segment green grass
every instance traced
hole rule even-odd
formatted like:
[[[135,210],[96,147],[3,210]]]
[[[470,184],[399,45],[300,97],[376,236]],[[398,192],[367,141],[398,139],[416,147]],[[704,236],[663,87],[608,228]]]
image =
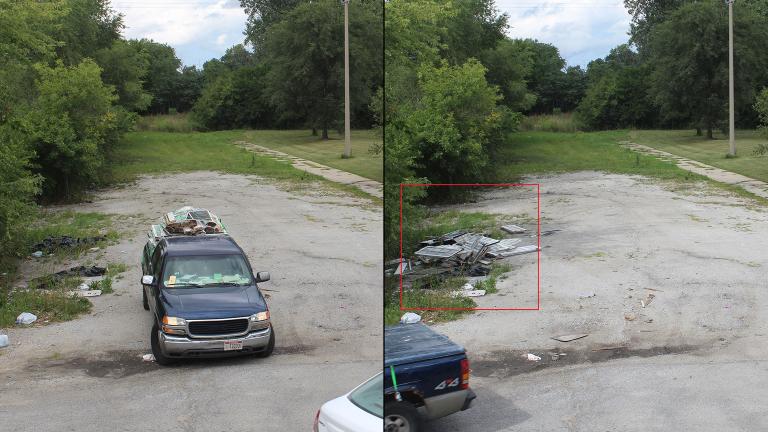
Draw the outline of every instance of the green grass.
[[[572,113],[562,113],[560,114],[544,114],[527,116],[523,118],[520,124],[520,130],[524,131],[566,132],[575,132],[581,129],[579,122],[574,117]]]
[[[737,158],[729,158],[725,157],[729,150],[728,136],[716,133],[714,141],[702,136],[696,136],[694,130],[638,130],[629,133],[629,140],[636,143],[641,144],[733,172],[762,181],[768,181],[768,156],[756,156],[752,153],[758,145],[768,143],[767,139],[757,131],[747,130],[738,130],[736,134]]]
[[[90,309],[91,305],[87,299],[70,297],[69,291],[76,290],[78,285],[82,282],[82,278],[66,278],[53,285],[52,291],[32,290],[12,290],[17,274],[18,266],[21,258],[27,256],[33,251],[31,246],[49,236],[54,237],[66,235],[73,237],[89,237],[105,235],[108,243],[117,241],[119,235],[113,228],[114,215],[91,212],[59,211],[49,211],[41,210],[37,218],[31,221],[21,235],[21,245],[16,256],[5,256],[2,260],[2,271],[8,274],[0,279],[0,326],[12,325],[20,312],[31,312],[38,316],[39,320],[60,321],[69,320]],[[63,261],[76,259],[94,245],[90,244],[71,248],[62,248],[55,251],[53,257],[45,256],[39,259],[49,263],[41,266],[45,268],[54,266]],[[103,246],[103,242],[97,244]]]
[[[498,292],[496,285],[499,280],[505,279],[512,268],[509,263],[504,263],[496,262],[493,263],[487,279],[477,284],[475,288],[479,290],[485,290],[487,294],[494,294]]]
[[[629,136],[628,131],[608,131],[604,132],[584,132],[566,133],[544,132],[523,132],[510,135],[508,142],[497,159],[495,177],[507,181],[511,179],[518,180],[526,175],[541,173],[561,173],[588,170],[609,172],[623,174],[635,174],[670,180],[702,180],[706,178],[677,168],[674,164],[662,161],[654,157],[639,154],[618,145],[619,141],[627,140]]]
[[[149,115],[140,117],[136,123],[135,130],[140,131],[173,132],[191,132],[197,130],[196,126],[192,122],[188,113],[176,113],[178,114],[156,115]]]
[[[64,321],[70,320],[85,312],[89,311],[92,305],[88,299],[74,296],[70,292],[77,289],[78,284],[82,283],[82,278],[64,278],[55,284],[50,289],[40,290],[31,289],[27,290],[16,290],[3,295],[2,304],[0,304],[0,327],[15,325],[16,317],[23,312],[30,312],[37,316],[37,323]]]
[[[40,241],[47,237],[69,236],[74,237],[90,237],[102,235],[107,237],[107,240],[118,240],[119,234],[112,228],[114,216],[109,214],[93,212],[59,211],[51,211],[41,210],[38,219],[30,224],[27,233],[28,241],[31,245]],[[93,246],[69,249],[62,249],[62,251],[72,250],[80,252]]]
[[[380,148],[382,139],[379,131],[372,130],[353,130],[351,134],[352,149],[351,153],[352,157],[345,159],[341,157],[344,149],[344,136],[329,131],[330,139],[324,141],[304,130],[279,131],[275,130],[249,130],[244,133],[249,142],[276,150],[328,166],[359,175],[363,177],[381,182],[383,178],[383,156],[381,152],[373,153],[371,148]]]
[[[319,176],[296,169],[286,162],[259,155],[237,146],[234,142],[246,139],[246,131],[238,130],[230,131],[177,133],[159,132],[132,132],[127,134],[113,156],[113,161],[109,178],[109,183],[123,183],[132,181],[142,174],[162,174],[205,170],[241,174],[252,174],[301,186],[309,182],[320,182],[334,189],[343,191],[377,203],[381,201],[355,187],[332,182]]]
[[[414,231],[410,234],[416,242],[421,241],[429,237],[436,237],[452,231],[459,230],[480,232],[485,233],[495,238],[504,237],[507,235],[500,229],[500,225],[513,222],[524,223],[533,221],[523,215],[507,215],[478,212],[464,212],[456,210],[449,210],[447,211],[428,211],[420,223],[418,223]]]
[[[362,176],[379,182],[383,181],[383,155],[381,151],[382,139],[380,131],[374,130],[352,130],[351,135],[352,152],[350,158],[342,158],[344,147],[344,136],[334,131],[329,131],[329,140],[322,140],[317,136],[313,136],[309,130],[245,130],[235,131],[206,132],[206,136],[211,133],[214,140],[220,137],[228,138],[232,132],[240,139],[318,163]],[[199,130],[186,113],[164,115],[151,115],[140,117],[135,126],[136,133],[156,132],[179,133],[191,133]],[[136,139],[130,139],[124,142],[134,144]],[[180,137],[183,141],[188,142],[189,137]]]
[[[462,297],[454,297],[451,292],[458,291],[467,282],[466,278],[456,277],[441,280],[437,278],[425,281],[417,281],[412,288],[403,293],[403,308],[473,308],[477,306],[472,298]],[[399,310],[399,291],[397,278],[389,278],[385,283],[385,300],[384,311],[385,325],[397,324],[405,311]],[[467,314],[471,314],[472,310],[442,311],[416,310],[412,312],[419,314],[424,322],[436,323],[456,320]]]

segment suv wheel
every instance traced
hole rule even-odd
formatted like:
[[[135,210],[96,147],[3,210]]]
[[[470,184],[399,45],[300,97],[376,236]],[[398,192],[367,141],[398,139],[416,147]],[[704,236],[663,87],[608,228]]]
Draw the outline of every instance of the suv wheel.
[[[172,365],[176,361],[173,359],[168,357],[163,354],[159,344],[159,328],[156,323],[153,326],[151,336],[151,345],[152,353],[155,358],[155,361],[160,365],[165,366]]]
[[[405,402],[399,402],[397,403],[389,404],[385,407],[384,428],[384,432],[418,432],[420,429],[420,418],[417,410],[411,403]]]
[[[149,305],[145,287],[142,286],[142,299],[143,307],[145,310],[149,310]]]
[[[270,338],[267,347],[263,350],[255,354],[256,357],[264,358],[269,357],[272,353],[274,349],[275,341],[275,333],[274,329],[270,324]]]

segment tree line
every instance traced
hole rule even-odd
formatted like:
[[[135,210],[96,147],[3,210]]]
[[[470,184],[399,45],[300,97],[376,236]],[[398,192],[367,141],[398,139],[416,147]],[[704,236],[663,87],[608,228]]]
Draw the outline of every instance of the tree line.
[[[42,2],[30,0],[0,0],[0,253],[24,250],[13,242],[19,239],[15,232],[31,214],[39,200],[58,200],[75,198],[85,188],[103,180],[110,158],[124,133],[130,129],[140,113],[166,112],[168,107],[192,103],[182,90],[189,85],[189,75],[180,70],[180,62],[171,47],[148,40],[127,40],[122,36],[123,18],[111,9],[107,0],[57,0]]]
[[[587,68],[587,92],[575,111],[578,118],[587,129],[609,129],[633,127],[648,128],[692,128],[712,139],[715,130],[727,130],[728,95],[728,9],[725,2],[714,0],[625,0],[625,5],[632,16],[629,42],[613,49],[607,57],[590,62]],[[768,3],[764,0],[742,0],[734,4],[734,56],[736,127],[753,128],[759,124],[760,114],[756,97],[768,83],[768,53],[764,50],[768,43]]]
[[[245,43],[230,47],[222,57],[208,61],[202,67],[184,66],[171,46],[146,39],[128,40],[123,36],[123,16],[112,9],[109,0],[56,0],[41,2],[30,0],[0,0],[0,255],[19,249],[14,232],[42,201],[76,200],[86,188],[103,183],[108,176],[110,163],[124,133],[131,131],[139,115],[188,112],[200,130],[306,127],[328,139],[328,131],[342,127],[343,109],[343,5],[336,0],[242,0],[247,24]],[[350,5],[350,48],[353,127],[367,128],[381,123],[376,111],[381,105],[383,26],[381,1],[361,0]]]
[[[399,184],[403,182],[428,183],[472,183],[496,179],[493,161],[499,157],[507,135],[516,131],[522,116],[573,112],[576,123],[584,130],[635,128],[689,128],[712,139],[715,130],[727,128],[728,92],[728,6],[720,0],[624,0],[632,18],[628,42],[613,48],[606,57],[593,60],[585,68],[567,65],[555,46],[530,39],[510,39],[505,30],[512,24],[507,15],[499,13],[493,0],[388,0],[386,6],[385,218],[386,256],[397,257],[399,240]],[[736,3],[734,14],[735,79],[737,127],[751,128],[768,122],[768,31],[768,0],[743,0]],[[404,188],[403,217],[419,218],[417,204],[425,199],[426,189]],[[450,189],[438,188],[428,190],[433,199]]]
[[[390,0],[386,2],[385,87],[385,254],[392,258],[398,255],[400,183],[471,183],[494,178],[494,161],[505,144],[507,135],[516,131],[523,115],[573,111],[587,92],[588,80],[586,71],[577,66],[568,67],[555,46],[530,39],[512,39],[505,35],[510,23],[507,15],[499,13],[493,0]],[[418,218],[419,208],[415,204],[426,197],[426,188],[403,188],[403,215],[406,220]],[[430,194],[453,192],[449,187],[430,190]]]
[[[242,128],[307,128],[327,139],[330,130],[343,128],[344,43],[342,3],[336,0],[301,1],[296,0],[242,0],[241,4],[247,14],[246,43],[233,46],[219,59],[212,59],[204,64],[202,70],[203,81],[202,94],[191,110],[192,119],[201,128],[207,130]],[[375,108],[381,96],[377,95],[383,79],[382,47],[383,43],[382,2],[378,0],[357,0],[349,5],[351,123],[354,128],[369,128],[377,123]]]

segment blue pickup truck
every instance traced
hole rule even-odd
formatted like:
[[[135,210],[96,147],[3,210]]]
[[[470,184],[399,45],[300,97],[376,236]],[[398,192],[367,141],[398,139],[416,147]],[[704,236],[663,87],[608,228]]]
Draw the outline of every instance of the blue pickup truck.
[[[384,394],[385,398],[384,416],[385,420],[384,431],[389,432],[419,432],[423,420],[430,420],[468,409],[476,396],[469,386],[469,362],[464,348],[453,342],[449,338],[434,331],[425,325],[418,324],[403,324],[385,328]]]

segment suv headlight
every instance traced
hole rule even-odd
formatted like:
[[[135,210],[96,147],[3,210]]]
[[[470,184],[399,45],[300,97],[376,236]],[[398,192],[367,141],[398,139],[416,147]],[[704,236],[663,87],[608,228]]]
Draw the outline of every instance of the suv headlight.
[[[162,327],[162,331],[166,333],[171,334],[184,335],[186,332],[186,320],[182,318],[174,317],[164,316],[162,320],[163,324]]]
[[[269,311],[263,311],[265,312],[260,312],[250,316],[250,321],[253,322],[265,321],[269,319]]]
[[[163,323],[170,326],[185,326],[186,324],[186,320],[182,318],[164,316],[163,319]]]

